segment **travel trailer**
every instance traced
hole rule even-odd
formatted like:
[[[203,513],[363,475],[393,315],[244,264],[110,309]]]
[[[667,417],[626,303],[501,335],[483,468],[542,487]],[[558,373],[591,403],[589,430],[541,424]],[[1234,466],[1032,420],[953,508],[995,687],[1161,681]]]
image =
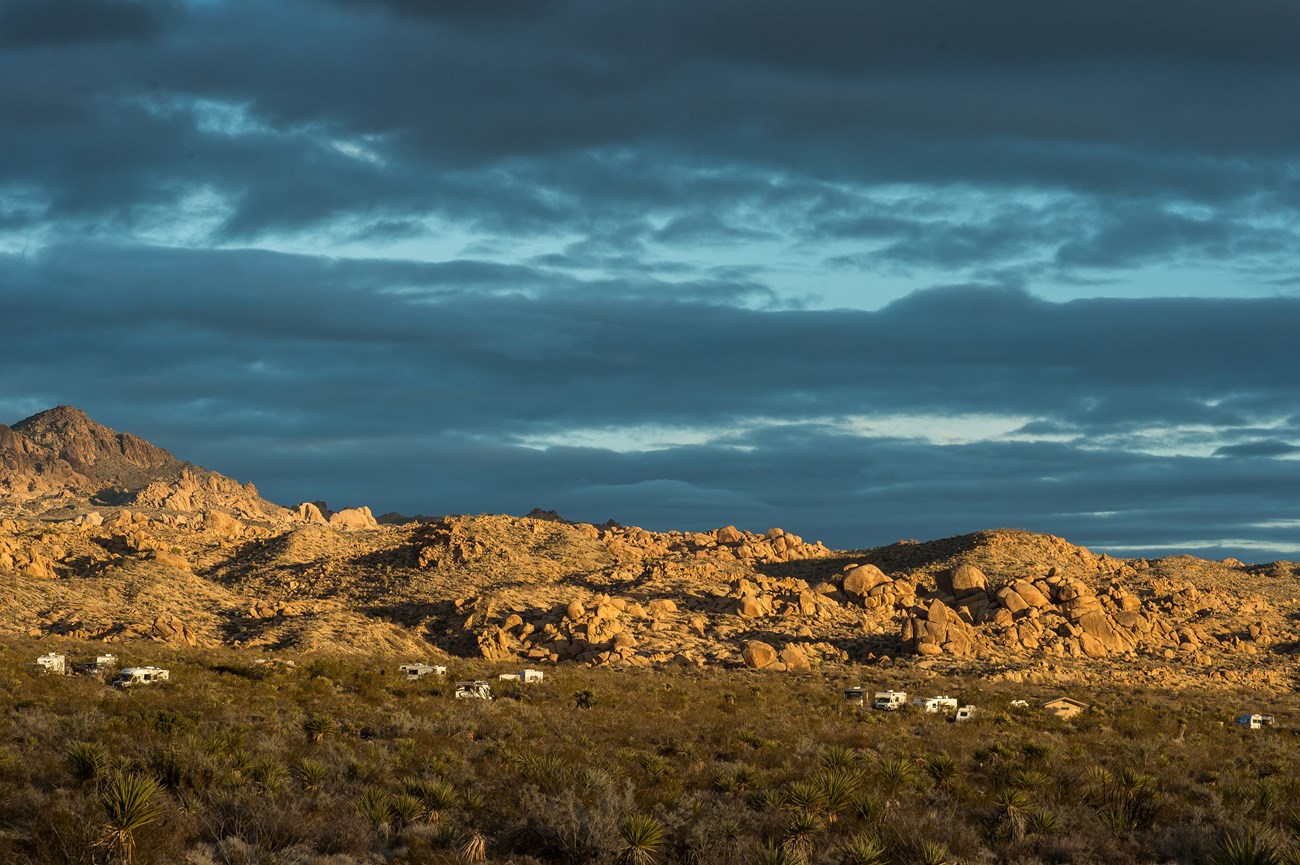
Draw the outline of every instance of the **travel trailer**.
[[[47,653],[38,657],[35,662],[35,666],[47,673],[65,674],[67,672],[66,659],[64,655],[51,653]]]
[[[481,681],[472,681],[460,682],[456,684],[454,697],[457,699],[471,699],[492,700],[492,696],[489,682]]]
[[[498,680],[512,681],[516,681],[524,683],[534,683],[543,681],[544,675],[542,671],[531,669],[526,669],[518,673],[503,673],[498,676]]]
[[[126,688],[138,685],[169,681],[169,670],[151,666],[145,667],[128,667],[122,669],[112,683],[115,688]]]
[[[959,722],[969,720],[976,714],[977,710],[975,706],[971,705],[965,705],[958,709],[953,720]]]
[[[915,698],[912,704],[928,713],[939,713],[956,712],[958,708],[958,703],[956,699],[945,696],[937,696],[928,698]]]
[[[442,665],[430,665],[422,663],[413,663],[400,666],[399,671],[403,673],[407,679],[417,679],[427,675],[445,675],[447,671],[446,667]]]
[[[874,697],[873,708],[886,711],[896,711],[903,707],[907,704],[907,696],[906,692],[896,691],[876,692]]]

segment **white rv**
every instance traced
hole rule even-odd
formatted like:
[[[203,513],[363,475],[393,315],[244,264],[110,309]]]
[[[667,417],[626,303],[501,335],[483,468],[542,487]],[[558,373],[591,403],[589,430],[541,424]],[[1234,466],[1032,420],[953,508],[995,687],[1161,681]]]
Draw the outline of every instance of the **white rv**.
[[[954,720],[958,722],[969,720],[976,714],[977,710],[975,706],[971,705],[966,705],[959,708],[954,716]]]
[[[913,700],[913,704],[927,713],[935,714],[939,713],[956,712],[958,708],[958,703],[956,699],[945,696],[933,696],[935,697],[923,698],[919,697]]]
[[[454,695],[456,699],[471,699],[492,700],[491,688],[489,682],[478,680],[480,681],[467,681],[457,683]]]
[[[35,666],[47,673],[65,674],[67,672],[66,659],[64,655],[52,653],[48,653],[38,657],[35,662]]]
[[[112,683],[115,688],[126,688],[143,684],[152,684],[169,680],[169,670],[151,666],[144,667],[128,667],[122,669]]]
[[[403,664],[398,670],[403,673],[407,679],[417,679],[427,675],[445,675],[447,671],[446,667],[442,665],[430,665],[422,663]]]
[[[889,690],[891,691],[876,692],[874,697],[873,708],[886,711],[896,711],[903,707],[907,704],[907,696],[906,692]]]
[[[1271,715],[1265,715],[1257,713],[1244,713],[1236,718],[1236,723],[1249,729],[1256,730],[1274,726],[1274,717]]]
[[[521,681],[525,683],[535,683],[543,681],[545,675],[542,671],[534,669],[524,669],[521,673]]]

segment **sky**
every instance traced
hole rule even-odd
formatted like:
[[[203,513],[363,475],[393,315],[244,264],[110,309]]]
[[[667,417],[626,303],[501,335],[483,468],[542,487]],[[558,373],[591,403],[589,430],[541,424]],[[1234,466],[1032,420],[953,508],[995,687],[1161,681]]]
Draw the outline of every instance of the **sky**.
[[[1046,3],[1030,0],[787,3],[774,0],[665,0],[651,5],[572,0],[437,3],[403,0],[0,0],[0,422],[65,403],[259,489],[283,505],[311,499],[409,514],[558,512],[571,519],[687,530],[779,527],[842,549],[1006,527],[1043,531],[1116,554],[1234,556],[1250,562],[1300,557],[1300,7],[1284,0]]]

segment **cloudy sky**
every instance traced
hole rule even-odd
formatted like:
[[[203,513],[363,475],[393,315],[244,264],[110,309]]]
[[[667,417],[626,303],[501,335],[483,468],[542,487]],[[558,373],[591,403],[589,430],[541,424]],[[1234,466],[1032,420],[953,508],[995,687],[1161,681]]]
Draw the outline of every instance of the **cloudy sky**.
[[[306,499],[425,514],[554,508],[570,518],[685,529],[778,526],[845,548],[1008,526],[1051,532],[1103,550],[1157,555],[1185,551],[1262,561],[1300,553],[1300,5],[1282,0],[1044,3],[1032,0],[787,3],[774,0],[670,0],[648,5],[589,0],[435,3],[416,0],[0,0],[0,422],[66,402],[291,504]]]

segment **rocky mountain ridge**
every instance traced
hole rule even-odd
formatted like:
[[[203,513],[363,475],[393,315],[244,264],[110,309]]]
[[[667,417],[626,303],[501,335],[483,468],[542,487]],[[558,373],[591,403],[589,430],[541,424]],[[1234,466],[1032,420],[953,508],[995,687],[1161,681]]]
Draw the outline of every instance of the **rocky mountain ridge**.
[[[320,502],[284,508],[261,499],[255,488],[182,461],[141,439],[100,426],[76,410],[61,406],[0,431],[0,635],[111,641],[138,639],[280,651],[395,652],[413,657],[468,656],[543,664],[730,666],[792,672],[849,665],[906,663],[967,669],[995,677],[1129,676],[1165,683],[1216,677],[1275,686],[1294,681],[1300,638],[1300,566],[1285,561],[1257,566],[1180,557],[1153,560],[1111,558],[1049,535],[994,529],[925,543],[907,541],[869,550],[835,551],[777,528],[760,535],[728,526],[706,532],[650,532],[630,525],[574,523],[542,510],[529,517],[451,516],[380,525],[365,507],[332,512]]]

